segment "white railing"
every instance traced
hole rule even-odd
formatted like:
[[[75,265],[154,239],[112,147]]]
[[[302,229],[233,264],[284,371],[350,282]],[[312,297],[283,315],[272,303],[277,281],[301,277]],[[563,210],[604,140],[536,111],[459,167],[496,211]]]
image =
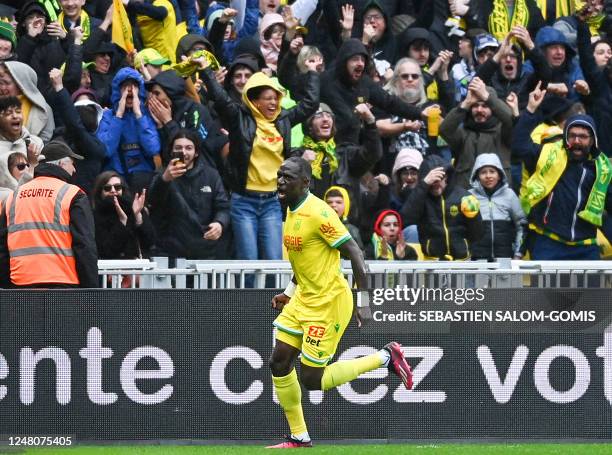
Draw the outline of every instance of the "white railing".
[[[406,261],[368,261],[370,287],[393,287],[397,285],[406,285],[412,287],[466,287],[489,288],[548,287],[583,287],[612,288],[612,261],[516,261],[508,259],[501,259],[494,263],[473,261],[468,262]],[[150,260],[99,260],[99,271],[102,287],[113,288],[125,287],[150,289],[157,288],[237,289],[244,288],[285,287],[292,275],[291,265],[286,261],[252,261],[220,260],[210,261],[178,259],[175,267],[168,267],[168,258],[154,258]],[[353,279],[350,262],[342,260],[342,270],[351,284]]]

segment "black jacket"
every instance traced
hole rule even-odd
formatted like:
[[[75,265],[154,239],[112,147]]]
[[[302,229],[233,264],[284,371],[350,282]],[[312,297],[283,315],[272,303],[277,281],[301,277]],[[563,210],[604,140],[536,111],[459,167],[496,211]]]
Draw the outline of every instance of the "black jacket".
[[[112,200],[97,200],[94,210],[94,216],[98,254],[100,259],[133,259],[148,256],[148,252],[154,242],[154,230],[151,222],[146,212],[142,212],[143,224],[135,225],[135,218],[133,214],[131,201],[120,198],[119,201],[122,208],[129,218],[125,226],[120,222]]]
[[[229,214],[230,202],[218,172],[211,167],[206,165],[204,160],[197,159],[195,166],[184,175],[167,184],[162,178],[162,171],[155,176],[151,184],[148,196],[151,212],[151,219],[155,228],[158,245],[162,253],[174,257],[181,257],[197,259],[218,259],[227,258],[226,238],[229,233],[230,218]],[[217,242],[202,238],[211,222],[219,222],[223,227],[223,235]]]
[[[249,108],[242,103],[234,101],[216,80],[213,72],[208,67],[202,74],[204,83],[208,90],[210,97],[215,103],[215,107],[221,118],[224,126],[229,132],[230,149],[226,169],[228,182],[232,190],[241,193],[245,191],[247,180],[248,168],[257,127],[256,122]],[[283,138],[283,155],[286,159],[291,156],[291,127],[303,122],[314,114],[319,104],[319,75],[315,72],[308,72],[308,77],[306,83],[306,96],[294,107],[288,110],[282,110],[275,122],[275,127]]]
[[[401,213],[405,225],[417,224],[419,239],[424,255],[442,260],[456,260],[469,259],[471,255],[470,247],[471,243],[479,239],[482,233],[482,219],[479,212],[474,218],[465,217],[461,210],[462,199],[471,194],[466,190],[454,185],[453,169],[440,157],[435,155],[426,157],[419,170],[419,184],[411,193],[403,207]],[[444,167],[448,177],[448,184],[441,196],[437,197],[430,194],[428,185],[423,182],[425,176],[435,167]]]
[[[344,42],[338,53],[335,68],[327,70],[322,76],[321,85],[321,101],[329,105],[335,115],[337,132],[336,137],[337,142],[359,143],[359,137],[361,126],[361,121],[354,111],[355,106],[361,103],[367,102],[390,113],[406,119],[420,119],[421,110],[400,100],[398,97],[391,95],[384,90],[367,75],[363,75],[357,82],[353,82],[349,77],[346,66],[347,62],[352,56],[359,54],[366,56],[366,69],[369,61],[369,54],[364,45],[358,39],[351,39]]]
[[[514,92],[519,98],[519,105],[521,109],[525,107],[528,101],[529,94],[535,87],[540,80],[544,82],[549,81],[552,76],[552,71],[540,49],[535,47],[530,51],[526,51],[526,58],[531,61],[535,71],[531,73],[524,73],[522,52],[520,48],[514,47],[518,57],[517,77],[513,80],[506,79],[501,72],[500,65],[490,58],[476,69],[476,76],[483,80],[487,86],[493,87],[499,98],[505,100],[510,92]]]
[[[158,130],[162,144],[168,144],[176,132],[183,128],[191,130],[198,134],[202,140],[204,152],[204,157],[210,165],[217,167],[220,149],[227,143],[227,136],[221,133],[220,126],[212,117],[208,109],[203,105],[195,102],[185,96],[185,80],[172,70],[168,70],[160,73],[146,85],[156,84],[161,86],[172,102],[172,120]],[[162,159],[165,165],[170,161],[169,148],[163,147]]]
[[[612,135],[608,129],[612,123],[612,84],[608,77],[608,68],[598,68],[593,56],[590,32],[588,26],[583,23],[579,23],[578,27],[577,42],[580,63],[583,73],[591,91],[589,111],[594,118],[596,127],[600,134],[598,136],[600,150],[608,156],[612,156]]]
[[[52,101],[52,105],[56,112],[61,118],[65,127],[62,136],[71,148],[76,153],[84,157],[84,160],[75,160],[75,167],[77,171],[73,177],[72,182],[89,194],[93,186],[94,181],[101,170],[105,157],[105,145],[99,140],[95,134],[87,131],[78,112],[73,104],[67,89],[64,89],[56,93]]]
[[[93,215],[88,198],[85,193],[79,192],[74,198],[70,206],[70,232],[72,236],[72,249],[76,263],[76,268],[81,288],[95,288],[99,287],[97,260],[97,251],[95,239]],[[7,241],[8,240],[7,217],[4,208],[0,214],[0,287],[5,288],[14,287],[10,281],[10,258]],[[59,166],[42,163],[35,168],[34,178],[43,176],[56,178],[66,182],[70,182],[70,175]],[[55,283],[40,283],[40,286],[47,285],[53,287]],[[70,287],[63,284],[61,287]],[[37,273],[34,269],[31,273]]]

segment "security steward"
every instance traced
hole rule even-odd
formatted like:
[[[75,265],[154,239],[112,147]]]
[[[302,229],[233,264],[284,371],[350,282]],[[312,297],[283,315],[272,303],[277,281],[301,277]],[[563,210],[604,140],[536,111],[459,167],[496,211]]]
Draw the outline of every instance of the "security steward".
[[[6,288],[15,287],[62,288],[69,287],[92,288],[98,287],[97,251],[94,234],[94,220],[87,196],[79,187],[68,183],[75,172],[74,159],[84,159],[61,141],[51,141],[43,149],[44,160],[35,167],[33,179],[17,188],[6,200],[0,213],[0,287]]]

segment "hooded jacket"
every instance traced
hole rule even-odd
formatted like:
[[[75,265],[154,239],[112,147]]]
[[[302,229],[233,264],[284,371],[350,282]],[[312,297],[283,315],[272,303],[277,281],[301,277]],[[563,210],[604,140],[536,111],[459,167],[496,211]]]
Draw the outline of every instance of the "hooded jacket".
[[[216,80],[213,72],[208,67],[202,74],[204,83],[208,90],[210,97],[215,103],[215,107],[229,133],[230,149],[225,168],[227,180],[233,191],[244,193],[247,183],[247,175],[257,128],[257,124],[252,112],[245,104],[234,101]],[[283,158],[285,159],[291,156],[291,128],[304,121],[316,112],[319,102],[319,74],[314,72],[309,72],[306,84],[306,96],[294,107],[288,110],[282,109],[274,121],[274,126],[283,139]],[[249,80],[251,88],[256,81],[250,82],[255,75]]]
[[[472,244],[472,259],[488,259],[513,257],[520,254],[527,219],[516,194],[508,185],[506,174],[497,155],[490,153],[478,155],[470,179],[472,187],[469,191],[479,200],[484,232],[482,237]],[[501,178],[497,186],[491,191],[486,190],[479,181],[478,172],[485,166],[495,167]]]
[[[277,46],[271,39],[267,40],[265,38],[266,31],[273,26],[278,24],[284,26],[284,19],[280,14],[274,13],[268,13],[263,16],[260,22],[259,37],[261,45],[261,51],[266,63],[266,65],[274,71],[276,71],[280,52],[281,51],[280,46]]]
[[[146,86],[160,85],[172,102],[172,120],[164,125],[159,131],[162,143],[167,144],[178,130],[182,128],[190,129],[198,134],[202,140],[206,160],[215,167],[218,160],[217,155],[227,141],[227,137],[220,132],[220,127],[213,119],[208,109],[203,105],[195,102],[185,95],[185,80],[172,70],[167,70],[158,74],[155,78],[148,82]],[[164,148],[162,159],[166,163],[170,162],[169,150]]]
[[[571,47],[562,32],[550,26],[545,26],[538,31],[534,41],[535,45],[541,52],[544,55],[546,47],[553,44],[560,44],[564,46],[566,50],[566,56],[564,64],[557,68],[550,68],[550,80],[547,82],[556,83],[565,83],[568,89],[568,98],[578,102],[579,96],[574,88],[574,83],[578,80],[584,80],[584,76],[577,60],[575,57],[576,53]],[[524,67],[526,75],[536,72],[535,65],[530,61],[526,61]]]
[[[391,19],[381,4],[378,0],[369,0],[364,4],[360,14],[360,23],[361,27],[353,27],[353,38],[361,39],[363,33],[364,17],[367,10],[373,8],[378,9],[384,18],[385,26],[385,30],[380,39],[369,46],[372,59],[380,61],[387,61],[392,67],[397,59],[397,44],[396,39],[391,30]]]
[[[347,190],[343,186],[334,186],[329,187],[325,192],[321,199],[327,202],[327,198],[330,191],[335,190],[340,192],[344,201],[344,211],[340,217],[341,220],[345,225],[351,236],[356,242],[361,250],[365,249],[364,248],[363,242],[358,228],[354,225],[349,222],[349,217],[351,213],[351,199]],[[356,208],[358,205],[355,205]]]
[[[69,229],[72,236],[72,249],[76,263],[76,269],[79,280],[79,288],[99,288],[97,260],[97,252],[95,240],[94,221],[89,201],[85,193],[79,191],[72,201],[69,208],[70,219]],[[7,241],[8,236],[6,211],[1,209],[0,216],[0,287],[5,288],[12,287],[10,280],[10,258]],[[52,177],[70,183],[70,175],[62,168],[53,164],[41,163],[36,168],[34,172],[34,178],[41,177]]]
[[[364,73],[356,82],[351,79],[347,70],[347,62],[351,57],[359,54],[364,56],[366,61],[364,72],[366,72],[370,60],[368,52],[363,44],[358,39],[349,39],[343,43],[338,53],[334,68],[327,69],[321,78],[321,102],[328,104],[335,114],[337,131],[336,138],[337,142],[359,143],[359,135],[361,127],[361,122],[358,116],[354,113],[354,109],[357,104],[368,102],[378,108],[406,119],[420,119],[421,110],[400,100],[399,98],[388,93]]]
[[[462,260],[471,258],[471,244],[479,239],[482,233],[482,218],[479,212],[470,218],[465,216],[461,208],[464,197],[471,196],[468,191],[454,184],[454,170],[450,164],[437,155],[432,155],[425,158],[419,170],[419,183],[409,196],[401,210],[404,225],[417,224],[419,239],[423,253],[427,257],[443,260]],[[423,181],[430,171],[438,167],[443,167],[447,176],[447,185],[441,196],[434,196],[429,191],[429,186]]]
[[[501,69],[502,62],[498,63],[492,58],[487,59],[484,63],[478,66],[475,77],[479,77],[488,86],[493,87],[497,95],[501,99],[505,99],[513,91],[519,98],[519,105],[522,107],[527,104],[529,92],[533,90],[539,80],[546,81],[550,80],[552,76],[552,70],[547,63],[541,50],[535,47],[530,51],[525,50],[526,57],[530,62],[535,71],[528,73],[525,69],[523,63],[523,49],[514,44],[513,48],[514,52],[517,57],[517,66],[516,77],[512,80],[506,79],[503,75]]]
[[[253,56],[247,54],[243,54],[236,57],[228,69],[223,85],[225,89],[234,100],[241,103],[242,98],[241,94],[233,87],[232,80],[235,73],[239,66],[243,66],[249,69],[253,74],[259,71],[259,65],[257,59]],[[284,83],[283,86],[288,87]]]
[[[39,137],[46,142],[52,138],[55,124],[52,110],[37,87],[38,78],[37,75],[31,67],[24,63],[13,61],[6,61],[5,65],[25,98],[29,100],[32,105],[30,109],[28,118],[24,125],[30,133]]]
[[[455,159],[456,184],[464,188],[470,188],[470,182],[469,178],[477,156],[483,153],[495,153],[499,155],[503,164],[506,174],[510,176],[510,143],[513,125],[511,108],[502,100],[498,98],[493,88],[487,87],[489,96],[485,104],[492,110],[492,117],[484,124],[478,124],[472,119],[471,110],[466,110],[459,106],[452,109],[445,118],[440,125],[440,134],[449,145]]]
[[[154,122],[145,104],[146,94],[143,77],[137,71],[131,68],[122,68],[113,79],[111,97],[113,108],[105,111],[96,136],[106,145],[106,161],[105,170],[114,170],[125,177],[131,174],[139,172],[151,172],[155,169],[153,158],[159,154],[161,147],[160,139]],[[121,96],[121,84],[130,78],[138,82],[139,89],[138,93],[142,117],[137,119],[132,110],[126,108],[122,118],[117,117],[116,113]]]
[[[596,238],[596,227],[576,215],[584,209],[594,184],[596,175],[595,160],[599,153],[598,140],[594,120],[589,115],[574,115],[567,120],[563,131],[564,145],[569,130],[572,126],[579,125],[590,129],[595,139],[595,144],[587,158],[581,162],[569,158],[565,169],[552,190],[546,197],[533,207],[528,217],[530,230],[542,230],[556,235],[564,242],[573,242]],[[539,113],[531,114],[526,110],[520,117],[512,137],[512,151],[514,156],[522,161],[529,174],[533,174],[544,144],[535,144],[530,137],[530,133],[541,121]],[[611,185],[609,185],[604,205],[606,213],[612,213]]]
[[[228,232],[230,217],[229,213],[230,201],[217,171],[198,158],[193,168],[180,177],[170,182],[165,182],[162,178],[163,171],[158,173],[152,181],[148,197],[151,210],[151,216],[157,235],[157,243],[162,252],[173,257],[181,257],[197,259],[215,259],[227,258],[227,252],[222,250],[223,240]],[[211,222],[219,222],[223,228],[223,236],[215,241],[204,239],[204,234]]]
[[[44,8],[40,3],[35,0],[28,0],[20,9],[17,13],[19,24],[17,28],[18,40],[16,48],[17,60],[30,66],[39,75],[37,85],[41,93],[46,93],[51,87],[50,80],[48,76],[51,69],[60,67],[66,59],[66,52],[61,43],[68,40],[59,40],[49,36],[46,30],[34,38],[29,36],[26,29],[25,20],[27,16],[36,12],[47,16]],[[51,22],[47,17],[47,23]]]
[[[421,152],[415,149],[407,148],[403,148],[397,155],[394,162],[391,173],[392,182],[395,188],[395,194],[398,198],[392,200],[392,207],[399,205],[398,209],[401,209],[401,207],[409,195],[412,191],[412,188],[404,187],[400,175],[402,170],[407,167],[412,167],[418,171],[422,163],[423,159]]]

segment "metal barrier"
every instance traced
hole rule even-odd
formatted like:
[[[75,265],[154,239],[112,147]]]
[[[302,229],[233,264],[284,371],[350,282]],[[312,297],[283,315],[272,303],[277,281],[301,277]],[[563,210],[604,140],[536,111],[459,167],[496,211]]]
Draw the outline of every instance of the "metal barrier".
[[[519,288],[524,287],[547,288],[583,287],[596,288],[612,288],[612,261],[518,261],[501,258],[498,262],[378,261],[366,261],[369,268],[369,286],[373,288],[403,286],[437,288]],[[291,267],[288,261],[248,261],[226,260],[207,261],[178,259],[174,267],[169,267],[168,258],[155,257],[150,260],[99,260],[99,272],[103,288],[181,288],[210,289],[281,288],[286,286],[292,275]],[[352,269],[349,261],[342,261],[342,270],[349,282],[353,283]]]

